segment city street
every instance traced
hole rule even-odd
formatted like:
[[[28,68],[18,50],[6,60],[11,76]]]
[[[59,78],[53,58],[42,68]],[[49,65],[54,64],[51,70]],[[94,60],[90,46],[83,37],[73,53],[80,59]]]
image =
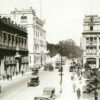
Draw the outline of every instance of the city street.
[[[6,93],[3,92],[0,96],[0,100],[27,100],[28,97],[29,100],[33,100],[34,98],[34,96],[41,95],[43,94],[43,88],[46,87],[55,87],[56,89],[56,96],[57,98],[55,99],[64,100],[66,99],[64,98],[69,98],[71,100],[77,100],[76,94],[74,92],[73,94],[72,83],[70,77],[71,77],[71,73],[69,73],[69,69],[68,66],[70,65],[66,64],[68,65],[62,66],[64,67],[64,71],[62,87],[62,93],[63,94],[59,95],[60,87],[60,78],[58,70],[56,69],[53,71],[41,71],[39,75],[40,77],[40,85],[36,87],[27,87],[27,83],[29,80],[30,75],[23,76],[25,77],[23,78],[16,79],[14,80],[19,80],[19,82],[15,82],[15,84],[14,86],[14,81],[13,84],[12,88],[9,87],[9,89],[7,89]],[[16,85],[18,86],[15,87],[15,85]]]
[[[10,2],[7,0],[0,0],[1,7],[0,12],[0,100],[59,100],[100,100],[100,4],[100,0],[84,0],[80,1],[80,0],[25,0],[13,0]]]
[[[36,87],[27,87],[27,82],[29,81],[28,77],[29,79],[30,75],[26,76],[23,76],[25,77],[21,79],[20,77],[20,79],[17,83],[16,80],[14,83],[13,81],[13,86],[11,87],[12,86],[5,88],[8,90],[6,91],[7,90],[3,91],[3,93],[1,95],[0,99],[3,100],[27,100],[27,98],[30,98],[30,100],[33,100],[34,96],[37,95],[42,95],[43,91],[43,88],[47,86],[47,87],[50,86],[50,87],[54,86],[55,87],[56,85],[59,90],[58,84],[59,86],[59,75],[56,69],[55,73],[53,72],[49,72],[43,71],[45,72],[40,72],[40,85]]]

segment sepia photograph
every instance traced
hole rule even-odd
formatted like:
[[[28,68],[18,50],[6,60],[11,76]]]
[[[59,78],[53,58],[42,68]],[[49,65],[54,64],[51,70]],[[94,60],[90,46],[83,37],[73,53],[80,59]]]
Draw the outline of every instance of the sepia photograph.
[[[100,0],[0,0],[0,100],[100,100]]]

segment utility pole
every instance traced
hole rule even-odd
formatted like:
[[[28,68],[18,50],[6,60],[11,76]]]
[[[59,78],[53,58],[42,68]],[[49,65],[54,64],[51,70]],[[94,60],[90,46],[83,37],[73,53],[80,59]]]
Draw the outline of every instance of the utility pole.
[[[61,76],[60,79],[60,93],[62,93],[62,77],[63,73],[62,60],[62,42],[61,45],[61,69],[60,73],[61,71],[60,76]]]

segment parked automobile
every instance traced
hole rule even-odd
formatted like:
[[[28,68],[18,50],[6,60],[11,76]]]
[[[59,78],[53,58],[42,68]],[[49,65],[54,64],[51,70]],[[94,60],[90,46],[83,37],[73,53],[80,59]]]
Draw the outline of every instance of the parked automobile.
[[[53,64],[47,64],[44,66],[44,70],[47,71],[53,71],[54,69],[52,65]]]
[[[43,89],[43,95],[41,96],[36,96],[35,95],[34,100],[54,100],[55,98],[55,88],[51,87],[47,87]]]
[[[70,66],[70,72],[73,72],[75,68],[75,66]]]
[[[51,100],[51,98],[49,98],[46,96],[36,96],[35,95],[34,100]]]
[[[43,89],[43,95],[48,96],[48,98],[51,98],[53,100],[55,99],[55,88],[53,87],[47,87]]]
[[[28,86],[38,86],[39,84],[39,76],[37,75],[33,76],[31,76],[30,83],[29,81]]]
[[[61,66],[61,61],[56,61],[56,69],[59,69]]]
[[[35,68],[33,68],[32,71],[32,75],[37,75],[39,72],[39,68],[37,67]]]

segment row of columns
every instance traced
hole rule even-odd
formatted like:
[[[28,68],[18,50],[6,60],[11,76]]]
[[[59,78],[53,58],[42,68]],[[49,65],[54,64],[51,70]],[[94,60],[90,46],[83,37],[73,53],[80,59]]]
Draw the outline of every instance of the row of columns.
[[[21,59],[17,59],[16,61],[16,64],[12,64],[8,65],[8,64],[5,65],[4,61],[5,63],[5,59],[3,58],[1,59],[0,60],[0,72],[1,76],[9,74],[7,75],[13,75],[18,74],[22,71],[27,71],[28,67],[28,63],[27,62],[22,64],[19,60]]]
[[[96,46],[94,40],[92,43],[94,43],[92,45],[95,45],[97,49],[98,52],[100,45],[100,37],[98,36],[97,39],[97,41]],[[83,51],[87,50],[86,49],[87,44],[86,39],[88,37],[84,36],[83,39]],[[88,46],[92,46],[91,45],[90,42],[91,43],[90,41],[88,45]],[[89,36],[88,38],[90,38]]]
[[[5,32],[1,32],[0,35],[0,43],[3,44],[11,46],[15,46],[15,48],[18,44],[19,47],[27,48],[27,38],[24,38],[20,36],[16,36],[16,35]]]

